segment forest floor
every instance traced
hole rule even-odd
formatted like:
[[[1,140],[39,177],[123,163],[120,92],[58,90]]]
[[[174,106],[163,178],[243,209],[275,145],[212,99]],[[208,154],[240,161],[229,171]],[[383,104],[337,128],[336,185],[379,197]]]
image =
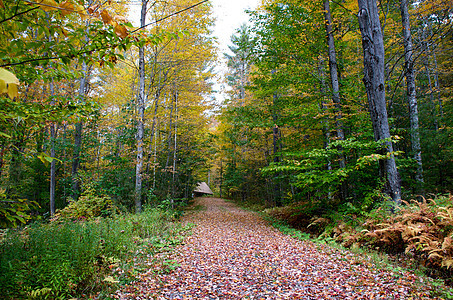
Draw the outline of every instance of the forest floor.
[[[197,198],[195,204],[196,209],[184,216],[182,222],[196,224],[191,235],[167,257],[177,262],[174,271],[160,273],[153,269],[141,276],[142,280],[129,285],[116,293],[113,298],[122,299],[435,299],[430,294],[434,288],[425,280],[405,270],[388,271],[376,266],[366,257],[327,245],[298,240],[282,234],[271,226],[256,213],[243,210],[231,203],[219,198]]]

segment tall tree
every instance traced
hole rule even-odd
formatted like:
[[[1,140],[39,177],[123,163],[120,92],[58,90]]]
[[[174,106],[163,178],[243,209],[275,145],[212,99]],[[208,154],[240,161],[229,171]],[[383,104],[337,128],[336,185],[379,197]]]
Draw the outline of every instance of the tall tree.
[[[366,89],[371,119],[373,127],[374,135],[376,141],[381,141],[385,147],[388,157],[384,163],[386,173],[388,188],[388,193],[392,200],[398,203],[401,199],[401,184],[396,164],[391,138],[387,112],[385,94],[385,60],[384,41],[376,1],[372,0],[358,0],[359,8],[358,17],[361,34],[364,60],[364,75],[363,79]]]
[[[329,62],[330,78],[332,89],[332,99],[335,106],[335,113],[336,125],[337,137],[340,141],[345,139],[343,127],[341,120],[341,104],[340,93],[339,80],[337,59],[337,55],[334,38],[333,31],[331,12],[330,7],[330,0],[324,0],[324,9],[325,23],[328,46],[328,54]],[[343,169],[345,166],[344,159],[340,159],[340,165]]]
[[[410,130],[412,153],[417,165],[416,179],[419,184],[423,184],[424,181],[423,176],[423,171],[420,140],[419,127],[418,105],[416,95],[416,90],[414,66],[414,52],[411,32],[410,19],[407,0],[400,0],[400,7],[402,22],[402,27],[404,43],[405,65],[406,88],[407,100],[409,108]]]
[[[141,46],[139,49],[139,88],[137,100],[138,117],[137,122],[137,133],[136,137],[137,145],[136,170],[135,198],[135,209],[136,213],[140,213],[142,204],[141,202],[142,192],[142,178],[143,156],[144,134],[144,118],[146,98],[145,83],[145,46]],[[140,26],[144,27],[146,23],[146,19],[147,7],[149,0],[142,0]]]

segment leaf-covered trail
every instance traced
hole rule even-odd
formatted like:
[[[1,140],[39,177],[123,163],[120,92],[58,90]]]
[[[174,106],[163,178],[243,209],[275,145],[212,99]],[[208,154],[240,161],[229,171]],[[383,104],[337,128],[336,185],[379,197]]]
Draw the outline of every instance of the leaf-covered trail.
[[[284,235],[268,225],[265,221],[256,214],[239,209],[232,204],[216,198],[197,198],[197,204],[203,205],[206,209],[187,215],[183,222],[195,223],[193,234],[187,238],[185,243],[173,254],[173,258],[179,263],[179,267],[169,274],[152,275],[143,275],[143,281],[117,293],[116,297],[123,299],[347,299],[419,299],[427,297],[427,293],[416,291],[414,283],[421,280],[410,273],[391,273],[378,269],[371,263],[353,254],[323,245],[318,245],[308,241],[300,241]]]

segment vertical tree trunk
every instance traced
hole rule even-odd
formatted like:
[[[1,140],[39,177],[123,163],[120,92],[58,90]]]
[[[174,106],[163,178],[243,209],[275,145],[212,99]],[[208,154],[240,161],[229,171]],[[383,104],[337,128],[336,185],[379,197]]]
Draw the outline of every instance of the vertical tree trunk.
[[[221,158],[220,163],[220,181],[219,190],[220,198],[222,198],[222,193],[223,177],[223,162]]]
[[[153,120],[151,130],[151,134],[149,144],[149,152],[147,161],[146,172],[148,175],[149,171],[149,167],[151,163],[151,159],[152,153],[156,151],[154,150],[153,152],[153,142],[155,138],[156,132],[157,113],[158,109],[158,105],[160,97],[160,93],[162,89],[159,89],[156,93],[155,97],[154,108]],[[154,188],[154,182],[153,184],[153,190]],[[154,163],[155,161],[155,156],[154,158]],[[149,182],[148,185],[149,187]]]
[[[409,109],[411,145],[412,147],[413,156],[417,164],[417,168],[416,179],[419,184],[423,186],[423,172],[419,130],[418,107],[416,95],[416,90],[414,68],[413,46],[411,33],[410,18],[408,11],[407,0],[400,0],[400,6],[402,21],[405,56],[405,72],[407,88],[407,97]]]
[[[326,114],[325,100],[326,96],[327,87],[326,87],[324,67],[324,59],[320,57],[319,62],[318,69],[320,80],[321,78],[321,83],[320,87],[321,95],[320,109],[322,114]],[[330,132],[328,118],[324,117],[321,122],[322,125],[323,123],[322,129],[325,137],[324,144],[324,149],[325,149],[329,146],[330,142]],[[332,169],[332,164],[330,159],[328,159],[327,166],[327,170],[330,172]],[[329,186],[328,195],[328,199],[332,201],[332,192]]]
[[[276,111],[275,113],[277,103],[278,101],[278,96],[279,95],[275,94],[273,96],[273,100],[274,112],[272,117],[274,122],[273,133],[273,152],[274,160],[273,158],[274,163],[276,163],[280,162],[280,158],[278,155],[278,153],[280,149],[280,143],[279,139],[280,135],[278,124],[277,126],[278,118]],[[281,206],[281,198],[280,185],[278,181],[279,174],[277,173],[274,178],[274,202],[275,206]]]
[[[137,144],[136,171],[135,199],[135,209],[136,213],[140,213],[142,204],[141,200],[142,188],[142,178],[143,156],[144,127],[144,114],[146,98],[145,89],[145,65],[144,54],[145,50],[143,46],[139,48],[139,92],[137,102],[138,111],[137,128],[137,134],[136,138]],[[142,0],[141,14],[140,25],[144,26],[146,22],[146,16],[148,0]]]
[[[156,182],[156,174],[157,156],[157,137],[158,139],[157,132],[157,128],[159,127],[159,123],[157,123],[155,131],[156,131],[154,139],[154,144],[153,161],[153,190],[155,190]]]
[[[328,45],[329,69],[332,88],[332,99],[335,106],[335,119],[336,123],[337,137],[340,141],[345,139],[343,127],[341,120],[341,103],[339,87],[339,83],[338,68],[336,56],[336,50],[334,40],[332,24],[329,0],[324,0],[324,13],[326,24],[326,29]],[[340,161],[340,167],[343,168],[345,167],[345,161],[343,157]]]
[[[78,177],[78,171],[80,164],[80,155],[82,143],[82,139],[83,123],[79,121],[75,126],[74,142],[74,146],[72,166],[72,173],[71,171],[72,179],[72,198],[77,200],[80,193],[80,181]],[[87,87],[88,69],[87,64],[84,60],[82,63],[82,71],[83,75],[80,80],[79,95],[79,101],[83,101],[85,99],[87,92]],[[89,20],[87,20],[85,29],[86,33],[88,33],[89,29]],[[85,42],[88,42],[88,34],[85,34]],[[92,0],[88,0],[88,5],[91,6],[93,2]]]
[[[172,194],[173,196],[171,202],[173,207],[173,198],[175,197],[176,181],[176,172],[177,152],[177,135],[178,115],[178,91],[175,90],[174,94],[175,104],[175,115],[174,136],[174,142],[173,159],[172,180]]]
[[[56,163],[55,158],[56,154],[55,147],[55,140],[56,136],[55,123],[50,124],[51,151],[50,155],[52,159],[52,160],[50,164],[50,214],[52,217],[55,213],[55,203],[56,175]],[[54,94],[54,88],[53,81],[51,81],[50,84],[50,91],[52,97]],[[54,105],[54,101],[52,98],[51,105]]]
[[[171,149],[172,133],[173,119],[174,99],[173,97],[169,97],[172,99],[171,104],[169,116],[168,132],[167,139],[167,157],[165,166],[165,170],[168,170],[170,161],[171,153]]]
[[[333,34],[333,30],[331,13],[330,6],[330,0],[324,0],[324,11],[325,23],[328,46],[329,70],[330,74],[330,78],[332,89],[332,100],[334,104],[335,112],[335,123],[337,139],[341,141],[345,141],[345,137],[344,130],[342,120],[342,113],[340,93],[339,79],[336,48]],[[337,147],[340,152],[339,159],[339,168],[345,168],[346,166],[345,156],[343,154],[343,147]],[[341,186],[340,195],[343,200],[347,198],[347,184],[343,183]],[[331,198],[331,195],[329,191],[329,198]],[[329,165],[330,167],[330,160]]]
[[[437,61],[437,57],[435,52],[433,53],[434,67],[434,85],[437,96],[439,108],[438,109],[438,126],[442,126],[443,114],[443,105],[440,91],[439,80],[439,74]]]
[[[387,113],[385,95],[385,67],[384,63],[385,57],[383,36],[380,23],[377,5],[375,0],[358,0],[359,7],[358,18],[362,39],[362,44],[364,56],[364,76],[363,80],[366,88],[370,114],[373,126],[374,134],[376,141],[382,141],[389,156],[385,163],[385,170],[387,174],[388,192],[392,200],[399,204],[401,197],[401,185],[393,151]]]
[[[83,126],[82,122],[78,122],[75,126],[74,142],[74,146],[72,166],[72,197],[74,200],[78,199],[80,188],[80,181],[78,177],[78,171],[80,164],[80,156],[82,141],[82,134]]]

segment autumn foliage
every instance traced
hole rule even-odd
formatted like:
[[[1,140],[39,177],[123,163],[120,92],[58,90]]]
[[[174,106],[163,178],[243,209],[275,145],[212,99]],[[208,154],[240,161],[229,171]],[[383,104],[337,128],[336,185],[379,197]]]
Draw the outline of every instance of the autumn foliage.
[[[427,273],[435,277],[440,277],[449,280],[452,274],[453,266],[453,196],[448,196],[409,202],[403,201],[403,205],[399,207],[389,206],[382,206],[369,212],[357,212],[352,209],[346,210],[341,213],[333,212],[322,214],[306,210],[306,204],[301,203],[285,207],[264,210],[268,215],[287,222],[291,225],[314,236],[318,236],[322,239],[332,239],[343,246],[349,248],[367,248],[371,250],[383,252],[393,255],[402,256],[425,269]]]

